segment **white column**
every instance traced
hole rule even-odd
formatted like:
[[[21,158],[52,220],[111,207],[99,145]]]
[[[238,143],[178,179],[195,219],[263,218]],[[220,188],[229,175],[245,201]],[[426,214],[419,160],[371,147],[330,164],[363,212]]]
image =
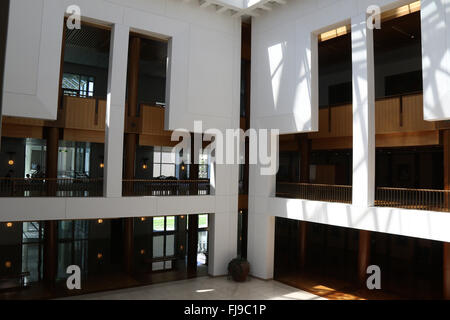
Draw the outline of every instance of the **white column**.
[[[375,185],[375,96],[374,71],[373,30],[369,29],[366,22],[366,13],[353,17],[351,21],[352,25],[351,35],[352,49],[352,70],[353,92],[353,205],[365,207],[374,205]]]
[[[254,276],[263,279],[273,279],[274,255],[275,223],[275,218],[273,213],[268,211],[268,205],[270,198],[275,195],[276,187],[276,175],[261,175],[261,164],[250,165],[249,172],[249,197],[248,220],[248,249],[247,258],[250,264],[250,273]],[[270,138],[268,137],[267,143],[269,144]],[[249,144],[258,143],[255,141]]]
[[[129,27],[119,24],[115,24],[112,29],[111,36],[111,42],[109,64],[106,116],[105,145],[104,193],[106,197],[122,197],[122,192],[123,141],[124,134],[125,106],[127,75],[128,55],[129,33]]]
[[[227,267],[230,261],[237,256],[237,205],[234,213],[234,211],[223,213],[217,213],[210,215],[209,228],[210,235],[209,238],[209,252],[208,273],[212,276],[219,276],[228,274]]]
[[[4,77],[5,57],[6,53],[7,33],[8,29],[9,13],[10,2],[11,1],[7,0],[2,2],[0,5],[0,47],[0,134],[2,127],[2,107],[3,103]],[[0,135],[0,148],[1,146],[1,133]]]

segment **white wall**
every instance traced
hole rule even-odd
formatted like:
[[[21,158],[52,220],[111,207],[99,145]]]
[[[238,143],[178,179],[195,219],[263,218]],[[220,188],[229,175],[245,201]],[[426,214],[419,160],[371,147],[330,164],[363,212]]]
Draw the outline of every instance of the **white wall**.
[[[70,5],[79,5],[83,20],[112,27],[106,123],[105,166],[105,198],[87,199],[0,199],[0,204],[3,208],[0,217],[3,221],[59,219],[78,219],[196,213],[215,213],[211,226],[213,242],[210,271],[213,275],[226,274],[226,263],[236,255],[237,229],[238,166],[217,165],[216,169],[215,194],[207,197],[147,198],[121,198],[123,132],[128,44],[128,32],[132,31],[169,40],[169,66],[167,74],[166,105],[166,130],[184,128],[193,131],[195,119],[203,121],[203,130],[214,128],[222,130],[229,128],[239,128],[240,94],[241,18],[225,14],[216,14],[214,7],[201,9],[196,1],[159,0],[13,0],[7,51],[4,115],[49,119],[56,119],[63,19],[66,8]]]
[[[421,7],[422,45],[423,88],[424,92],[424,118],[427,120],[439,120],[450,119],[450,3],[445,0],[421,0]]]
[[[167,129],[184,128],[193,130],[193,120],[203,120],[205,128],[221,128],[233,127],[233,108],[239,109],[238,101],[232,97],[239,92],[240,70],[235,61],[240,59],[240,18],[216,14],[214,8],[200,9],[196,1],[187,2],[176,0],[129,0],[125,1],[113,0],[12,0],[11,5],[10,25],[6,62],[6,81],[4,103],[4,115],[52,119],[56,119],[61,44],[64,12],[68,6],[74,4],[80,6],[83,19],[94,21],[108,25],[119,23],[136,31],[170,39],[171,64],[168,79],[171,84],[167,100]]]
[[[282,133],[308,132],[317,130],[318,116],[318,93],[317,34],[327,31],[339,26],[352,24],[352,56],[354,132],[353,151],[354,156],[353,181],[359,182],[355,185],[353,197],[355,205],[342,207],[337,220],[325,220],[321,217],[331,217],[334,212],[333,204],[317,205],[317,202],[274,198],[276,176],[261,176],[257,166],[250,169],[249,213],[249,260],[252,266],[256,266],[251,271],[253,275],[266,279],[273,278],[274,216],[292,217],[297,219],[331,224],[384,232],[392,232],[412,236],[435,237],[438,233],[421,230],[425,225],[420,223],[424,215],[419,214],[408,221],[407,210],[392,210],[401,217],[403,223],[385,227],[378,227],[376,217],[377,212],[390,212],[386,209],[372,208],[374,194],[374,103],[375,95],[374,88],[373,55],[371,40],[372,32],[367,32],[365,21],[367,8],[371,5],[379,5],[383,12],[405,4],[409,1],[369,0],[303,0],[290,2],[277,10],[253,19],[252,28],[252,59],[251,126],[258,128],[277,128]],[[442,220],[443,215],[438,213],[439,217],[432,222],[433,227],[439,227],[441,223],[450,221]],[[369,217],[364,224],[355,223],[366,211]],[[440,230],[439,237],[445,237]],[[375,218],[370,226],[370,218]],[[424,217],[429,218],[431,213]]]

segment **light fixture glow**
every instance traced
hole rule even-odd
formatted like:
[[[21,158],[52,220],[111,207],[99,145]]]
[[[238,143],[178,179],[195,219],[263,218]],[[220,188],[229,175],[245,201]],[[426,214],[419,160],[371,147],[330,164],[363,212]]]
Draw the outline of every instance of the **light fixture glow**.
[[[14,159],[13,161],[12,159],[8,161],[8,165],[13,166],[15,162],[14,163]]]
[[[6,261],[5,264],[6,269],[7,268],[11,268],[12,264],[11,261]]]
[[[102,224],[103,223],[103,219],[98,219],[97,223],[98,221],[98,224]]]
[[[12,228],[13,224],[14,223],[8,222],[6,224],[7,229],[8,228]]]

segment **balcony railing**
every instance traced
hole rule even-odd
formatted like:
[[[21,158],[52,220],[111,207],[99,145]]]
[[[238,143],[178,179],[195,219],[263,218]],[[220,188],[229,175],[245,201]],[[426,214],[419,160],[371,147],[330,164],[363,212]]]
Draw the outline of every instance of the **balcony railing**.
[[[298,183],[278,182],[276,189],[276,196],[284,198],[294,198],[317,201],[333,202],[348,203],[352,203],[352,186],[342,185],[328,185],[320,184]]]
[[[415,189],[401,188],[379,187],[376,191],[376,198],[375,205],[381,207],[391,207],[420,210],[441,211],[450,211],[450,190]]]
[[[123,196],[173,196],[196,195],[210,195],[210,179],[192,180],[141,180],[135,179],[133,180],[123,180]]]
[[[85,178],[81,179],[61,178],[56,179],[42,178],[18,179],[20,178],[0,178],[0,197],[103,197],[103,179],[95,179]]]

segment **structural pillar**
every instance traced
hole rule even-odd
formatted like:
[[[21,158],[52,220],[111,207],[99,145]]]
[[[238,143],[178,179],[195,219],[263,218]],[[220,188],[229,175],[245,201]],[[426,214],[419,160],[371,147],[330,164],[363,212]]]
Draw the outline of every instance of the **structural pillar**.
[[[364,13],[351,18],[352,66],[353,104],[353,132],[358,133],[353,135],[353,174],[352,203],[357,206],[366,207],[374,205],[375,189],[375,100],[374,67],[373,30],[369,29],[367,25],[367,15]]]
[[[300,259],[299,264],[301,268],[304,268],[306,264],[306,249],[307,229],[307,222],[303,221],[299,221],[299,239]]]
[[[442,133],[443,149],[444,157],[443,161],[444,167],[444,190],[450,190],[450,130],[443,130]],[[446,194],[445,199],[445,204],[448,209],[450,206],[450,196]]]
[[[44,280],[48,285],[53,286],[55,282],[57,274],[57,252],[58,254],[57,245],[58,234],[57,229],[57,221],[46,221],[44,225],[44,233],[43,268],[43,272]]]
[[[444,241],[443,246],[443,298],[447,300],[450,300],[450,243]]]
[[[139,72],[139,66],[141,46],[141,39],[138,37],[132,37],[130,41],[128,75],[128,112],[127,117],[128,129],[126,134],[125,132],[125,166],[124,171],[126,180],[133,180],[135,177],[136,155],[137,133],[135,133],[136,125],[131,125],[132,123],[136,124],[136,120],[138,109],[138,94]],[[132,192],[133,182],[125,184],[127,193]]]
[[[131,274],[133,270],[134,250],[134,219],[132,218],[124,218],[124,271],[129,274]]]
[[[299,145],[300,149],[300,182],[303,183],[309,183],[310,181],[310,157],[311,147],[310,142],[308,138],[308,133],[303,133],[305,134],[301,134],[300,139]]]
[[[126,83],[127,75],[127,66],[129,35],[129,27],[119,24],[115,24],[112,28],[108,78],[107,103],[105,122],[106,126],[105,135],[105,160],[104,183],[104,193],[106,197],[122,197],[122,191],[123,153],[125,110]]]
[[[197,264],[198,242],[198,229],[199,215],[189,215],[188,226],[188,248],[187,267],[187,271],[188,277],[195,277],[197,273]]]
[[[370,255],[371,239],[371,235],[370,231],[360,230],[359,232],[359,236],[358,259],[358,281],[361,286],[365,286],[367,278],[367,268],[370,264]]]
[[[198,155],[200,151],[201,150],[195,149],[195,142],[196,134],[192,133],[191,136],[191,154],[190,158],[191,158],[189,169],[189,180],[191,181],[189,194],[192,195],[198,195],[198,187],[197,183],[193,182],[198,180],[198,173],[199,167],[198,163],[196,163],[195,159],[198,158]]]
[[[10,0],[4,0],[0,3],[0,121],[2,117],[3,93],[4,74],[5,60],[6,52],[7,36],[8,28],[9,12]],[[1,120],[0,123],[0,136],[1,138],[2,125]],[[0,148],[1,146],[1,139],[0,140]]]
[[[57,180],[56,182],[57,176],[58,163],[59,133],[59,128],[53,127],[47,127],[46,130],[46,178],[48,178],[47,185],[47,196],[56,196],[57,188]]]

